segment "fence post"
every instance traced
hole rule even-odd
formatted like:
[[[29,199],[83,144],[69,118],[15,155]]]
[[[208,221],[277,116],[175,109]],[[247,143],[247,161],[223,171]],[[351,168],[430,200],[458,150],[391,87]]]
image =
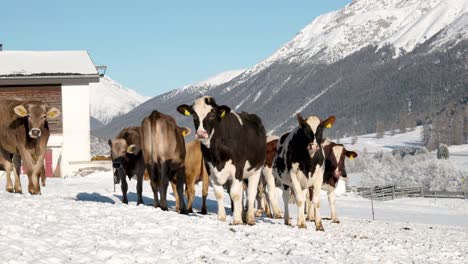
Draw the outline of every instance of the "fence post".
[[[424,187],[420,187],[420,189],[421,197],[424,198]]]
[[[467,198],[467,191],[465,189],[464,194],[464,200],[468,199]]]
[[[393,185],[392,188],[392,200],[395,200],[395,185]]]

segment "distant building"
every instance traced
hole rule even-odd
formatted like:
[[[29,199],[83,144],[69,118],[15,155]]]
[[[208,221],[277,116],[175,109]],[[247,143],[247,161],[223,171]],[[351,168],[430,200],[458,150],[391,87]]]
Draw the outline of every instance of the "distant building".
[[[39,99],[51,106],[58,107],[62,112],[61,118],[50,122],[51,135],[48,146],[50,150],[46,164],[46,171],[53,171],[56,176],[67,175],[90,164],[90,83],[99,81],[99,74],[87,51],[4,51],[0,49],[0,98],[11,98],[15,96],[27,99]]]

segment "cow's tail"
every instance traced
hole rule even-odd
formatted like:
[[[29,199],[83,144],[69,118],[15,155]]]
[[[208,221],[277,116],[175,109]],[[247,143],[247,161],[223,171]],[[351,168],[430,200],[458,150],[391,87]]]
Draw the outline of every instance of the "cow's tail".
[[[141,126],[141,142],[144,159],[147,171],[149,173],[150,177],[154,177],[154,169],[153,156],[152,131],[151,122],[150,118],[147,117],[143,119]]]

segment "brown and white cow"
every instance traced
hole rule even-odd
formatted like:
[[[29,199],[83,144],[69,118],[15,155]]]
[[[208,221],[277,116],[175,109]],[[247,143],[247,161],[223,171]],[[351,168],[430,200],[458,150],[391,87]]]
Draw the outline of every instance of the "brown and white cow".
[[[15,159],[21,158],[29,181],[28,190],[30,194],[41,194],[39,180],[44,168],[44,158],[48,141],[50,135],[48,123],[48,119],[56,118],[61,114],[57,108],[48,106],[39,101],[26,101],[19,99],[13,99],[11,100],[0,100],[0,164],[6,170],[7,180],[6,191],[13,192],[22,193],[21,183],[19,178],[17,164],[13,167],[13,156],[17,156]],[[10,176],[11,171],[14,171],[15,177],[15,184],[13,188]]]
[[[181,105],[177,108],[178,112],[184,115],[193,117],[197,137],[202,144],[202,152],[209,169],[211,182],[218,202],[218,220],[223,221],[227,220],[224,205],[224,184],[230,181],[230,195],[234,205],[233,218],[233,224],[242,224],[242,214],[243,180],[248,179],[247,199],[248,207],[246,218],[246,224],[255,225],[255,211],[254,206],[260,174],[265,161],[266,145],[265,141],[266,133],[263,124],[258,116],[244,112],[235,114],[228,106],[217,104],[213,97],[204,96],[195,100],[192,105]]]
[[[269,135],[266,139],[266,156],[265,165],[262,170],[261,178],[259,184],[257,196],[257,207],[258,205],[257,215],[261,215],[262,210],[263,212],[264,210],[268,217],[277,218],[281,218],[281,212],[278,205],[276,195],[276,190],[275,179],[272,172],[273,163],[277,153],[277,148],[279,137],[273,135]],[[264,194],[265,190],[267,194],[266,198]]]
[[[310,187],[320,190],[322,186],[325,167],[325,163],[324,152],[321,146],[323,129],[332,127],[335,120],[334,115],[323,121],[316,116],[311,116],[304,120],[301,115],[297,114],[299,126],[295,129],[281,136],[277,148],[277,154],[273,166],[273,174],[279,182],[283,191],[284,213],[284,220],[286,225],[291,225],[288,204],[290,198],[291,188],[295,194],[298,211],[298,215],[297,224],[299,228],[306,228],[305,216],[304,211],[305,211],[306,195]],[[315,220],[316,230],[324,231],[318,208],[319,202],[319,192],[314,192],[312,199],[313,208],[315,212]]]
[[[201,214],[207,214],[206,201],[208,195],[209,181],[209,176],[205,164],[201,150],[201,143],[197,139],[186,144],[186,155],[184,165],[185,163],[185,179],[187,202],[187,211],[192,214],[193,210],[192,207],[195,196],[195,186],[198,182],[202,181],[202,205]],[[179,210],[179,197],[176,190],[176,179],[171,180],[171,184],[176,200],[176,210]]]
[[[340,178],[347,178],[347,175],[345,167],[345,158],[353,159],[359,155],[355,151],[349,151],[341,144],[336,144],[327,138],[322,141],[322,147],[324,151],[325,159],[325,169],[322,188],[320,189],[327,191],[328,199],[330,207],[331,213],[331,218],[333,223],[340,223],[336,213],[336,208],[335,204],[336,198],[335,189],[337,185]],[[310,209],[311,203],[308,207],[308,218],[311,222],[315,220],[314,210]],[[309,192],[309,197],[313,197],[314,189],[310,187]]]
[[[130,179],[136,176],[137,182],[137,205],[143,204],[142,193],[143,177],[145,170],[145,164],[141,147],[140,127],[133,126],[133,127],[124,128],[112,141],[110,138],[108,142],[111,149],[111,154],[114,172],[114,180],[117,185],[121,180],[122,200],[123,203],[128,204],[127,194],[128,186],[126,176]]]
[[[151,186],[154,194],[154,207],[159,207],[163,210],[168,210],[166,196],[169,183],[175,178],[177,182],[176,188],[178,196],[183,198],[183,194],[185,178],[185,168],[184,163],[186,152],[184,140],[184,136],[190,134],[190,129],[178,127],[174,119],[170,116],[154,110],[151,114],[143,119],[141,127],[141,138],[143,154],[146,167],[150,175]],[[180,213],[187,214],[184,199],[180,199]],[[159,203],[158,192],[160,193],[161,203]]]

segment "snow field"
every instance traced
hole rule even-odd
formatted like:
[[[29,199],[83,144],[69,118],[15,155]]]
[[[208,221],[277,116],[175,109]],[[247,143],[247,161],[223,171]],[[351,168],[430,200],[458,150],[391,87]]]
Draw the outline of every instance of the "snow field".
[[[169,195],[171,209],[167,212],[147,206],[136,206],[135,181],[129,183],[129,205],[120,204],[120,186],[113,192],[111,172],[100,172],[86,177],[58,179],[48,179],[47,185],[40,196],[10,194],[4,191],[5,177],[1,177],[0,206],[0,259],[5,263],[169,263],[287,263],[465,263],[468,259],[468,223],[460,224],[449,222],[454,215],[468,219],[468,201],[444,200],[442,204],[424,199],[407,199],[376,203],[376,219],[384,219],[389,215],[422,214],[421,220],[447,206],[453,206],[437,216],[445,225],[397,222],[383,220],[369,221],[368,200],[347,194],[337,197],[337,210],[342,224],[334,224],[324,219],[325,232],[316,232],[313,224],[309,222],[306,230],[283,225],[283,219],[258,218],[255,226],[232,226],[229,211],[227,222],[219,222],[216,218],[216,202],[211,189],[208,199],[209,214],[205,216],[196,213],[188,216],[174,213],[174,198]],[[144,183],[144,199],[146,204],[152,204],[152,193],[148,184]],[[194,210],[198,211],[201,205],[200,186],[198,186]],[[322,196],[321,206],[327,208],[326,196]],[[229,207],[229,199],[226,193],[224,206]],[[329,211],[321,210],[324,217],[329,216]],[[290,204],[293,215],[298,212]],[[27,181],[23,178],[24,187]]]

